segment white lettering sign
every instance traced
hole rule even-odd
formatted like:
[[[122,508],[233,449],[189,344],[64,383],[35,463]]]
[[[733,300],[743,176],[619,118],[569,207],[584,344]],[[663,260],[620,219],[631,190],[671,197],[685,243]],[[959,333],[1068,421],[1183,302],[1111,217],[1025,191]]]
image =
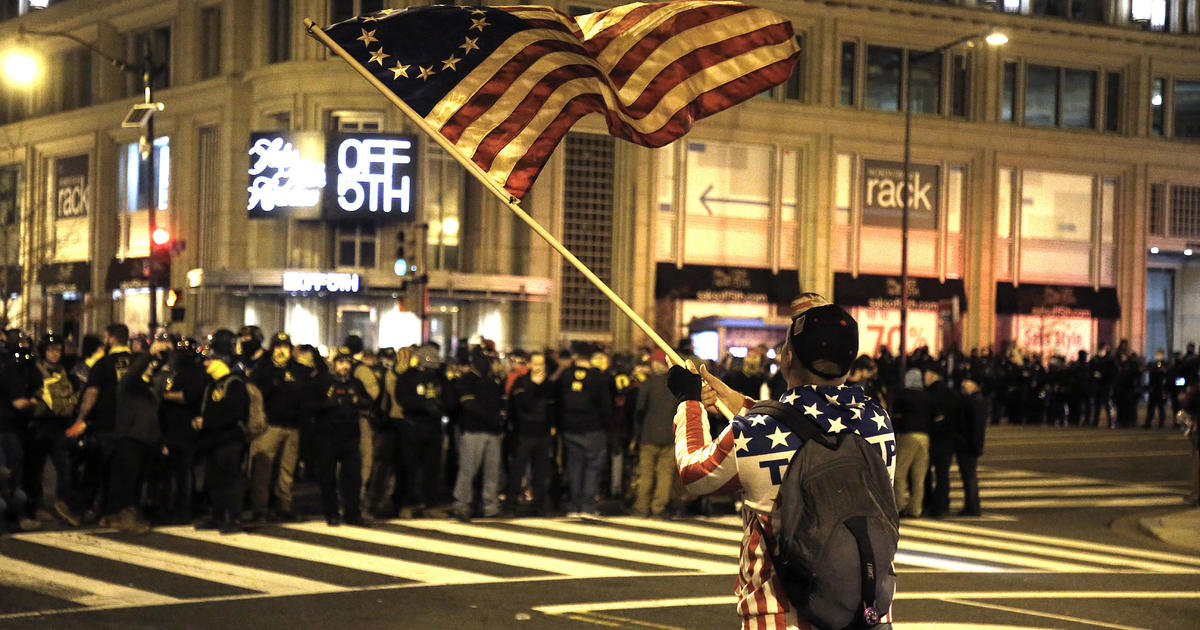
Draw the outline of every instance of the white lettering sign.
[[[326,182],[325,165],[320,161],[306,160],[301,157],[300,151],[280,137],[258,139],[250,149],[252,164],[249,173],[253,178],[249,187],[248,211],[270,212],[278,208],[293,207],[300,208],[317,206],[320,202],[321,194]]]
[[[378,212],[389,213],[393,212],[393,202],[399,201],[399,212],[408,214],[411,196],[410,176],[406,174],[401,176],[397,185],[394,171],[397,166],[410,164],[412,143],[407,140],[373,138],[369,139],[348,138],[339,145],[337,153],[338,172],[337,181],[338,205],[345,212],[358,212],[364,209],[372,213]]]
[[[86,216],[88,212],[88,192],[86,176],[78,175],[58,178],[58,195],[57,218],[70,218]]]
[[[338,293],[354,293],[360,291],[360,278],[358,274],[346,273],[295,272],[284,272],[282,280],[283,291],[292,292],[313,292],[322,291]]]

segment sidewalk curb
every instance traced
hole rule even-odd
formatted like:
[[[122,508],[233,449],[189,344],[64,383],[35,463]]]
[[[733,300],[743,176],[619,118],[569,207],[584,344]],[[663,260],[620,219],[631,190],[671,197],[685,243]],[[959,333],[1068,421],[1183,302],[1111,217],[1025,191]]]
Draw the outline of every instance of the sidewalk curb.
[[[1143,534],[1169,545],[1189,549],[1193,551],[1200,551],[1200,508],[1193,507],[1160,512],[1135,517],[1138,530]]]

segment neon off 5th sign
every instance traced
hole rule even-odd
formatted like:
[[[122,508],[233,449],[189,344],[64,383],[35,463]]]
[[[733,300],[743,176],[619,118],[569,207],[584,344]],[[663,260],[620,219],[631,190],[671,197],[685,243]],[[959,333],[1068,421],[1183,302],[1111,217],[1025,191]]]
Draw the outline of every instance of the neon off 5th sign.
[[[411,136],[363,133],[272,132],[251,134],[249,153],[248,213],[251,218],[282,216],[301,219],[317,219],[322,218],[380,220],[409,218],[415,188],[416,158],[415,142]]]

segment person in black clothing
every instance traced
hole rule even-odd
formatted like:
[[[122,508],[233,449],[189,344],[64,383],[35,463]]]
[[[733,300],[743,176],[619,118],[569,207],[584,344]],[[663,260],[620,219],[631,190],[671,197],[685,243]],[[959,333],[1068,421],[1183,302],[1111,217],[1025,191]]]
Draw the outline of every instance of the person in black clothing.
[[[933,489],[927,507],[927,515],[938,519],[947,514],[950,508],[950,468],[956,445],[956,438],[963,420],[963,403],[959,394],[946,383],[941,372],[936,369],[925,369],[924,380],[928,392],[932,396],[940,414],[935,416],[930,435],[930,456],[933,473]]]
[[[759,348],[749,348],[744,358],[737,362],[723,380],[731,388],[754,400],[760,399],[762,386],[766,381],[766,376],[762,369],[763,359]]]
[[[923,389],[923,378],[920,369],[910,368],[905,375],[904,388],[896,391],[888,408],[896,436],[896,454],[895,490],[898,510],[902,516],[920,517],[923,510],[926,477],[929,465],[930,432],[939,413],[934,398]]]
[[[1146,372],[1147,378],[1147,415],[1144,427],[1148,429],[1154,428],[1156,420],[1161,428],[1167,428],[1166,405],[1168,401],[1168,384],[1167,380],[1168,368],[1163,350],[1159,349],[1155,353],[1154,360],[1148,364]]]
[[[431,345],[424,345],[415,352],[417,364],[395,375],[392,394],[394,402],[402,411],[402,417],[391,419],[377,443],[375,463],[369,494],[377,506],[381,503],[388,477],[381,469],[395,471],[395,484],[393,488],[393,504],[403,517],[419,517],[438,503],[442,480],[441,463],[443,435],[443,396],[445,385],[437,349]]]
[[[322,506],[328,526],[337,526],[344,522],[351,525],[364,526],[365,522],[361,514],[360,503],[362,456],[360,448],[359,418],[363,411],[370,407],[372,401],[361,382],[350,374],[354,364],[353,357],[347,353],[340,353],[333,358],[333,370],[318,381],[318,391],[322,392],[322,398],[318,406],[315,435],[318,442],[318,472],[320,483]]]
[[[567,476],[570,489],[567,508],[568,516],[577,517],[597,514],[595,498],[599,490],[599,482],[606,458],[606,422],[611,416],[612,400],[607,378],[590,365],[588,344],[578,343],[572,350],[572,365],[566,367],[558,382],[557,395],[561,431],[566,451]]]
[[[151,528],[142,518],[139,510],[142,484],[149,464],[162,447],[162,433],[158,415],[159,405],[167,374],[165,369],[171,345],[168,341],[155,341],[148,347],[148,352],[137,354],[119,385],[117,403],[120,410],[114,428],[115,439],[110,471],[106,513],[100,520],[101,525],[132,533],[147,533]]]
[[[483,477],[481,490],[482,510],[485,517],[497,516],[500,512],[499,493],[502,436],[505,424],[502,406],[503,386],[492,373],[492,354],[480,347],[471,350],[467,369],[448,385],[447,410],[456,420],[460,434],[458,440],[458,467],[454,491],[454,516],[460,520],[469,520],[472,514],[474,479],[482,468]]]
[[[87,511],[92,508],[101,489],[105,487],[110,466],[110,460],[115,443],[114,429],[118,412],[117,403],[117,392],[120,383],[132,365],[133,355],[129,348],[129,329],[123,324],[112,324],[107,327],[105,343],[108,352],[91,367],[74,424],[63,433],[69,438],[83,438],[80,475],[74,493],[55,502],[55,510],[64,521],[73,526],[79,526]]]
[[[529,485],[532,496],[530,508],[531,515],[540,516],[549,511],[548,490],[552,464],[551,455],[554,384],[561,371],[548,376],[545,353],[535,352],[529,358],[529,371],[514,382],[509,399],[509,419],[516,442],[510,462],[505,511],[511,514],[515,514],[526,470],[530,470]]]
[[[20,529],[36,529],[41,525],[38,521],[27,518],[27,497],[23,483],[25,447],[22,437],[26,421],[26,414],[34,408],[37,402],[20,367],[10,349],[0,359],[0,531],[7,531],[9,519],[17,521]]]
[[[169,521],[178,524],[191,522],[194,490],[194,466],[197,444],[197,432],[192,426],[193,419],[200,416],[209,380],[205,370],[198,345],[190,340],[182,340],[176,344],[167,377],[160,412],[164,445],[166,449],[163,477],[160,481],[159,503]]]
[[[979,516],[981,512],[977,471],[977,463],[984,451],[985,434],[988,422],[989,405],[979,386],[971,376],[965,376],[962,382],[963,404],[961,409],[962,415],[955,434],[955,456],[962,479],[964,504],[959,516]]]
[[[1138,404],[1141,400],[1142,388],[1142,378],[1141,363],[1136,353],[1130,353],[1118,357],[1116,368],[1116,376],[1114,380],[1113,399],[1117,409],[1117,421],[1116,426],[1124,428],[1137,426]]]
[[[1097,354],[1089,363],[1089,383],[1091,390],[1091,416],[1088,420],[1088,424],[1099,427],[1104,425],[1100,424],[1101,411],[1105,416],[1105,423],[1109,426],[1115,426],[1115,416],[1112,399],[1113,393],[1113,387],[1117,374],[1117,367],[1109,352],[1108,344],[1102,344]]]
[[[38,356],[31,375],[36,381],[35,391],[38,396],[26,444],[24,482],[29,501],[28,515],[43,514],[43,478],[46,459],[50,458],[56,471],[55,497],[68,496],[73,485],[71,461],[70,439],[63,434],[73,421],[78,404],[78,386],[61,361],[64,348],[61,338],[47,334],[38,345]],[[34,516],[40,520],[44,516]]]
[[[1092,400],[1088,354],[1086,350],[1079,350],[1076,361],[1072,362],[1066,369],[1068,383],[1066,387],[1066,392],[1068,408],[1068,425],[1073,426],[1079,426],[1088,422],[1090,416],[1091,400]]]
[[[312,411],[310,371],[293,359],[291,338],[281,331],[272,337],[268,349],[251,368],[250,380],[261,392],[268,426],[266,431],[253,439],[250,446],[251,474],[250,478],[252,519],[258,524],[267,520],[270,496],[270,481],[278,458],[278,476],[275,486],[275,495],[278,502],[277,519],[285,521],[296,521],[293,505],[292,489],[294,476],[299,458],[301,424]]]
[[[213,333],[204,361],[205,369],[211,381],[206,391],[200,416],[193,419],[193,428],[199,432],[197,440],[197,457],[205,461],[205,486],[210,498],[211,514],[196,524],[197,529],[217,529],[223,534],[241,532],[240,522],[244,484],[242,465],[246,449],[245,427],[249,418],[250,399],[243,376],[234,374],[229,365],[233,358],[236,336],[228,329],[219,329]]]

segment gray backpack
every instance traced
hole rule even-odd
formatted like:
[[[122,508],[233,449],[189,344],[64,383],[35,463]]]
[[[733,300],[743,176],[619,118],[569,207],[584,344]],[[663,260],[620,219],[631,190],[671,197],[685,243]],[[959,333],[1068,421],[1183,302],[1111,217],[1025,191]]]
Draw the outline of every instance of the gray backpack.
[[[876,448],[856,433],[827,434],[793,407],[779,402],[767,401],[756,404],[747,415],[767,414],[793,431],[804,443],[794,455],[784,475],[770,519],[774,535],[768,541],[768,548],[777,574],[792,605],[802,618],[820,630],[842,630],[891,627],[879,621],[890,611],[896,584],[893,563],[899,539],[899,518],[887,469]]]

